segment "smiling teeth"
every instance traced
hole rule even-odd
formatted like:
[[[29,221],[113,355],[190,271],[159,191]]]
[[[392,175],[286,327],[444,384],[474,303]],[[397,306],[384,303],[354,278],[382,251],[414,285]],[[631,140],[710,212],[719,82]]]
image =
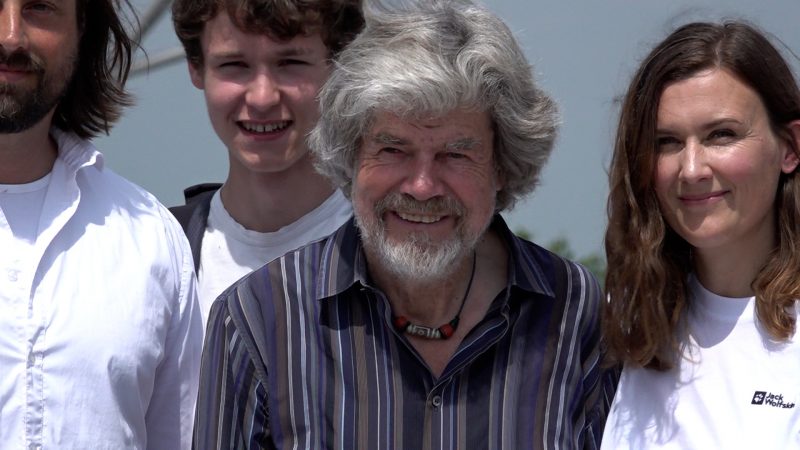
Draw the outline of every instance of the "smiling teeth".
[[[257,133],[266,133],[278,131],[284,129],[289,125],[289,121],[284,121],[275,123],[267,124],[259,124],[253,123],[241,122],[241,126],[247,131]]]
[[[412,222],[426,223],[427,224],[436,222],[442,219],[442,216],[419,215],[397,212],[398,216],[404,220]]]

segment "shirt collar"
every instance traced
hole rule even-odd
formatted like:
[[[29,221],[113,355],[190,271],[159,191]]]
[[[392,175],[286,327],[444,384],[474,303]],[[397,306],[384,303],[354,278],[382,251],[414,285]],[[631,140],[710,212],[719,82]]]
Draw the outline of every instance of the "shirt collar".
[[[352,218],[330,237],[323,247],[322,267],[319,273],[321,278],[317,291],[317,298],[321,300],[343,293],[351,288],[369,285],[369,276],[359,231],[355,224],[356,219]],[[497,213],[490,225],[506,244],[509,251],[509,272],[507,286],[554,298],[554,291],[550,253],[546,250],[513,234],[502,217]]]
[[[549,251],[512,233],[503,219],[498,213],[495,217],[491,226],[499,233],[509,250],[509,274],[508,287],[516,287],[529,292],[554,297],[552,256]]]
[[[50,134],[56,142],[58,147],[59,157],[73,172],[77,172],[81,168],[94,165],[101,171],[104,166],[104,159],[101,153],[89,142],[70,132],[66,132],[55,127],[51,127]]]

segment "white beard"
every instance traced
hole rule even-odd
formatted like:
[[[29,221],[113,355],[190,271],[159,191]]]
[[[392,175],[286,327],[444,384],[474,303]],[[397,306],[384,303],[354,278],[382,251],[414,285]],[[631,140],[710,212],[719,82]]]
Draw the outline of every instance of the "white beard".
[[[446,279],[460,267],[459,263],[474,251],[478,242],[492,221],[490,216],[486,224],[477,232],[471,232],[466,228],[467,210],[459,201],[449,197],[431,199],[426,201],[418,201],[407,195],[391,193],[364,211],[358,201],[353,202],[355,221],[360,231],[366,253],[377,258],[376,264],[399,279],[414,284],[428,284]],[[413,233],[403,238],[391,239],[387,236],[386,227],[382,219],[385,212],[395,210],[411,211],[415,213],[448,216],[455,218],[456,226],[452,235],[445,239],[434,239],[423,232]],[[350,197],[357,198],[354,191]]]
[[[357,219],[364,241],[364,246],[380,259],[380,264],[383,269],[404,280],[426,283],[444,279],[453,273],[459,266],[458,262],[471,253],[475,246],[475,242],[465,242],[457,238],[450,239],[444,242],[434,243],[426,235],[410,235],[408,239],[398,242],[392,242],[386,237],[383,227],[379,227],[378,234],[365,232],[364,228]]]

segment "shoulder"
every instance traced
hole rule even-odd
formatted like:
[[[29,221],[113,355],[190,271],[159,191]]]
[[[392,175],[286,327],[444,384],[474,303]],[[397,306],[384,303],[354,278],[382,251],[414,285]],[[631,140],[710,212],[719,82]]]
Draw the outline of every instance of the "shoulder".
[[[151,193],[116,173],[107,167],[100,169],[93,167],[88,167],[79,173],[79,185],[81,189],[81,204],[94,207],[107,206],[109,215],[125,216],[128,220],[128,226],[146,228],[153,227],[170,232],[180,228],[174,217],[164,205]]]
[[[233,345],[232,340],[242,341],[236,344],[241,349],[246,349],[258,372],[262,370],[264,355],[271,355],[280,347],[288,344],[286,327],[293,323],[314,327],[318,301],[317,292],[319,270],[322,265],[322,249],[327,241],[323,240],[305,246],[284,255],[262,266],[239,280],[223,292],[213,303],[209,317],[207,331],[210,339],[229,341],[227,345]]]
[[[324,274],[325,249],[331,239],[327,238],[311,243],[289,252],[265,264],[239,280],[223,292],[216,301],[225,304],[230,314],[238,324],[246,328],[263,328],[265,320],[271,321],[277,315],[287,308],[305,308],[317,300],[319,291],[317,289]]]
[[[223,186],[219,183],[203,183],[187,187],[184,191],[185,204],[171,207],[169,208],[170,212],[174,215],[184,230],[188,230],[192,222],[202,222],[203,230],[209,213],[211,200],[214,194]]]
[[[156,197],[135,183],[118,174],[108,166],[102,153],[96,149],[90,141],[80,139],[72,134],[61,132],[52,132],[59,144],[59,156],[67,183],[74,178],[80,193],[80,204],[97,208],[108,207],[111,213],[118,212],[139,216],[158,214],[163,207]]]
[[[210,202],[212,196],[222,187],[222,183],[202,183],[186,187],[183,192],[184,194],[185,204],[175,206],[168,208],[172,211],[181,210],[193,210],[204,205],[207,207]]]
[[[361,255],[358,243],[358,234],[352,219],[326,238],[305,245],[265,264],[239,280],[223,292],[214,303],[213,309],[218,309],[241,334],[252,338],[256,347],[261,350],[279,342],[282,338],[276,335],[287,330],[276,330],[276,324],[285,323],[290,320],[307,325],[314,326],[313,318],[318,314],[322,304],[353,286],[359,276],[356,267]]]
[[[600,295],[600,288],[598,280],[592,272],[580,263],[574,261],[552,252],[548,251],[554,268],[555,280],[562,279],[573,288],[577,288],[582,295],[587,295],[591,296],[592,300],[598,300]]]
[[[107,166],[104,156],[94,145],[90,140],[82,139],[72,133],[65,132],[53,127],[50,134],[57,141],[59,166],[64,175],[62,179],[69,185],[74,178],[80,191],[81,202],[85,201],[96,203],[111,202],[124,207],[129,204],[140,209],[148,209],[159,203],[152,194],[117,173]]]
[[[520,275],[535,279],[534,281],[544,284],[543,289],[549,289],[558,297],[588,295],[591,301],[599,301],[600,287],[595,275],[583,265],[518,236],[511,234],[510,241],[515,266],[514,270]]]
[[[514,236],[512,246],[515,258],[514,269],[517,282],[524,286],[527,282],[530,289],[541,292],[553,299],[554,312],[558,311],[555,317],[569,318],[563,322],[565,326],[580,329],[589,334],[595,334],[599,328],[602,291],[596,277],[584,266],[568,258],[562,256],[524,239]]]
[[[554,271],[554,285],[556,289],[556,297],[567,302],[567,307],[577,313],[576,324],[588,329],[598,329],[602,296],[602,290],[596,277],[583,265],[554,253],[550,253]]]
[[[140,260],[182,275],[187,271],[186,258],[191,263],[191,253],[182,229],[171,213],[154,195],[110,169],[101,162],[80,167],[75,176],[80,195],[76,212],[72,220],[77,223],[92,223],[103,224],[95,232],[109,237],[118,236],[121,241],[134,241]],[[103,157],[98,153],[98,159]]]

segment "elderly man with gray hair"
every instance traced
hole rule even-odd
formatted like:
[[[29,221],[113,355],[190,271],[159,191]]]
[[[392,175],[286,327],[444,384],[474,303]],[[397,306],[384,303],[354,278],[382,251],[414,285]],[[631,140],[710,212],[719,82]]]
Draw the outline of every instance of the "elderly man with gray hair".
[[[227,290],[212,306],[203,361],[194,437],[197,448],[430,449],[483,448],[597,448],[613,384],[600,367],[598,309],[601,296],[597,282],[587,270],[511,233],[500,214],[532,189],[551,150],[556,130],[556,105],[533,82],[529,65],[508,28],[489,11],[460,0],[421,0],[412,6],[368,10],[367,27],[340,55],[336,68],[320,95],[321,119],[309,138],[320,170],[352,198],[355,218],[327,238],[293,251],[257,270]]]

